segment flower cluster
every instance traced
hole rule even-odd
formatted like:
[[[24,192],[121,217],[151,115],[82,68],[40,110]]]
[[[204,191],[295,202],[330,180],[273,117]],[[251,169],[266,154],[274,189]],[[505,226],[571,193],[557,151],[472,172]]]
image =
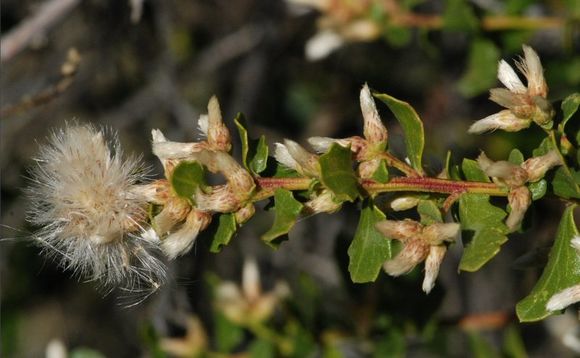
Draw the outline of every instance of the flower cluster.
[[[549,152],[541,156],[531,158],[525,161],[519,166],[510,162],[504,161],[499,161],[495,162],[490,160],[483,151],[477,159],[478,164],[483,171],[497,183],[509,189],[508,202],[511,208],[511,212],[506,220],[506,224],[509,230],[513,231],[517,229],[521,223],[527,210],[531,203],[531,194],[529,188],[524,184],[536,182],[543,178],[547,171],[554,167],[562,164],[562,160],[559,153],[555,150],[550,150]]]
[[[515,132],[529,127],[533,122],[545,128],[551,128],[554,111],[550,103],[547,99],[548,88],[543,75],[543,68],[538,55],[531,47],[523,45],[524,57],[521,61],[516,63],[517,67],[527,80],[527,88],[522,82],[513,69],[506,61],[501,60],[498,67],[498,78],[506,88],[496,88],[490,90],[490,99],[506,109],[475,122],[469,129],[469,133],[481,133],[493,130],[500,129],[511,132]]]

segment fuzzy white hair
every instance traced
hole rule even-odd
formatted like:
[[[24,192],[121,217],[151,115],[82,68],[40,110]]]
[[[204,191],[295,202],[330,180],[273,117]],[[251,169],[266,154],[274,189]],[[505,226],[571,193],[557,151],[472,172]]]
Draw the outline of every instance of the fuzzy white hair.
[[[46,253],[67,270],[71,270],[81,278],[98,281],[106,288],[118,286],[131,290],[156,289],[165,279],[165,265],[159,260],[156,245],[140,234],[146,231],[146,201],[133,193],[131,189],[147,175],[137,159],[124,159],[117,138],[113,135],[108,146],[104,133],[89,125],[68,125],[63,129],[53,133],[48,144],[41,147],[40,154],[36,160],[37,164],[31,171],[32,184],[28,189],[31,205],[27,215],[30,222],[42,228],[32,236]]]

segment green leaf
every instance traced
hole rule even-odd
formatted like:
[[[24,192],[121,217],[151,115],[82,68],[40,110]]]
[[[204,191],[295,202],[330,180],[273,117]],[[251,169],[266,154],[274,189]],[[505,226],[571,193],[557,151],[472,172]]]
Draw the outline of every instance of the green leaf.
[[[377,169],[373,174],[372,179],[380,183],[387,183],[389,180],[389,174],[386,162],[385,160],[381,160],[379,165]]]
[[[571,240],[579,234],[578,230],[574,221],[574,211],[576,206],[573,205],[566,208],[559,226],[554,245],[551,250],[547,264],[540,278],[530,294],[522,300],[516,306],[516,312],[518,317],[521,322],[530,322],[540,320],[552,314],[546,310],[546,304],[552,296],[566,288],[580,284],[580,256],[571,245]]]
[[[580,192],[578,189],[578,185],[575,179],[574,171],[572,176],[568,172],[565,167],[561,167],[556,170],[552,183],[554,194],[564,198],[571,198],[580,199]]]
[[[473,272],[478,270],[499,252],[501,245],[507,241],[506,233],[508,229],[503,222],[506,214],[503,210],[492,205],[489,201],[489,195],[481,194],[468,194],[461,195],[459,202],[459,215],[462,228],[465,238],[471,234],[472,238],[466,245],[460,262],[459,269],[465,271]]]
[[[506,330],[504,335],[503,348],[504,356],[511,358],[526,358],[528,357],[522,337],[520,332],[515,324],[511,324]]]
[[[408,28],[399,26],[387,25],[384,30],[383,33],[388,42],[395,47],[400,47],[404,46],[408,44],[412,37],[412,31]]]
[[[464,0],[447,0],[445,9],[443,15],[443,25],[446,30],[475,32],[478,28],[479,22],[473,10],[468,1]]]
[[[500,53],[496,46],[490,40],[478,39],[473,42],[470,50],[467,69],[458,83],[458,88],[461,94],[468,97],[472,97],[483,93],[495,85],[496,81],[497,64],[500,57]]]
[[[332,191],[335,195],[335,199],[339,202],[348,201],[353,201],[359,197],[358,185],[358,181],[353,169],[350,148],[346,148],[334,143],[328,152],[322,155],[319,160],[321,169],[321,180],[322,184]]]
[[[245,124],[244,116],[239,112],[234,120],[234,122],[238,130],[242,147],[242,163],[246,169],[257,175],[266,169],[268,154],[268,146],[266,142],[265,136],[262,135],[259,140],[253,140],[248,138],[248,133]]]
[[[217,346],[218,351],[222,353],[228,353],[238,346],[244,337],[244,333],[243,329],[229,320],[221,313],[216,313],[215,318],[215,335]]]
[[[399,122],[403,130],[405,138],[405,143],[408,156],[412,166],[415,169],[421,174],[423,173],[422,164],[422,158],[424,147],[424,133],[423,124],[419,116],[413,108],[406,102],[397,99],[386,94],[373,93],[374,96],[386,104]]]
[[[533,157],[541,156],[547,154],[553,147],[551,140],[548,136],[542,140],[542,141],[538,147],[533,150]]]
[[[472,354],[471,357],[478,358],[488,358],[499,357],[499,356],[493,345],[489,342],[476,331],[472,331],[468,333],[469,343],[470,349]]]
[[[275,348],[272,342],[264,339],[257,339],[252,342],[249,347],[249,357],[255,357],[266,358],[275,357]]]
[[[462,163],[462,170],[465,177],[468,181],[491,182],[489,178],[483,171],[479,166],[479,165],[476,161],[468,159],[464,159]]]
[[[235,215],[232,213],[228,213],[226,214],[221,214],[219,217],[218,227],[216,232],[214,235],[210,249],[210,252],[217,253],[221,251],[222,247],[228,244],[236,231],[237,227],[236,226]]]
[[[175,168],[170,181],[173,189],[178,196],[192,200],[197,188],[200,187],[203,191],[206,186],[204,175],[205,173],[203,166],[199,163],[194,161],[181,161]]]
[[[424,225],[430,225],[434,223],[439,223],[443,221],[440,209],[433,200],[420,200],[420,201],[417,207],[417,210],[421,218],[421,223]]]
[[[516,148],[514,148],[510,153],[508,159],[509,162],[513,164],[520,165],[524,162],[524,157],[522,153]]]
[[[536,201],[537,200],[541,199],[546,193],[548,185],[546,180],[545,179],[541,179],[541,180],[529,184],[528,187],[532,195],[532,200]]]
[[[376,223],[385,219],[385,215],[369,201],[364,204],[354,238],[348,250],[348,254],[350,259],[348,267],[352,281],[356,283],[361,283],[375,281],[384,262],[391,258],[391,240],[383,236],[375,227]]]
[[[576,112],[580,104],[580,93],[575,93],[565,98],[561,105],[563,113],[563,119],[559,127],[559,131],[563,133],[567,122],[569,121]]]
[[[295,199],[294,198],[292,192],[284,189],[277,189],[274,196],[275,205],[274,203],[275,217],[273,225],[265,234],[263,234],[261,239],[276,249],[280,242],[279,238],[286,235],[294,225],[304,205]]]

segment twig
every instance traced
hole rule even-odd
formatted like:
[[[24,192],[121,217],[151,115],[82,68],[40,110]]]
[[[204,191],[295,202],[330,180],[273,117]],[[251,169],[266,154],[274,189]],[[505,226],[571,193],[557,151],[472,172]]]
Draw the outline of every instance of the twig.
[[[68,89],[73,82],[79,66],[81,59],[80,55],[74,47],[68,50],[66,61],[62,65],[60,71],[60,78],[57,83],[52,85],[31,97],[27,96],[14,105],[8,105],[0,110],[0,117],[2,119],[20,112],[42,105],[56,98]]]
[[[45,33],[69,12],[80,3],[80,0],[50,0],[43,4],[34,15],[21,22],[17,27],[1,37],[0,44],[0,63],[3,63],[11,59],[29,45],[34,38]]]

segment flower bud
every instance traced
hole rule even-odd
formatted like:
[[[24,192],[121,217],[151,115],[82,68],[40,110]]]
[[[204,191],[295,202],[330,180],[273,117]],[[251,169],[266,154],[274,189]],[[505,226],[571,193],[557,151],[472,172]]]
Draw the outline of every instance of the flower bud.
[[[240,208],[240,202],[236,194],[229,185],[219,185],[211,187],[211,191],[208,195],[198,188],[195,195],[195,200],[196,206],[199,210],[204,211],[227,213],[235,211]]]
[[[546,172],[555,166],[562,165],[561,158],[559,154],[556,150],[550,150],[549,152],[541,156],[528,159],[522,164],[522,168],[527,172],[529,178],[528,181],[531,182],[535,182],[543,178]]]
[[[399,276],[410,271],[418,264],[423,261],[428,254],[430,246],[416,239],[412,239],[407,241],[402,249],[395,258],[392,259],[385,262],[383,266],[385,272],[392,276]]]
[[[404,196],[395,199],[390,203],[390,207],[395,211],[403,211],[408,210],[415,207],[419,204],[420,199],[416,197],[408,196]]]
[[[274,156],[280,163],[294,170],[303,175],[311,177],[320,177],[320,165],[318,161],[318,156],[307,151],[296,142],[286,139],[283,144],[277,142],[276,145]]]
[[[167,141],[165,137],[161,131],[157,129],[152,129],[152,145],[153,153],[163,162],[169,159],[186,159],[195,157],[196,154],[205,149],[206,149],[203,143],[183,143]]]
[[[524,217],[527,210],[531,203],[531,194],[528,188],[524,186],[519,187],[511,189],[508,195],[508,202],[511,208],[511,212],[506,220],[506,225],[511,232],[515,231],[521,223]]]
[[[207,138],[208,142],[212,149],[219,151],[229,152],[231,148],[231,140],[229,131],[223,122],[220,106],[216,96],[212,96],[208,105],[208,115]]]
[[[409,219],[406,219],[402,221],[389,220],[385,220],[378,222],[375,226],[378,231],[388,238],[396,239],[404,243],[408,240],[413,237],[421,234],[423,227],[420,223]]]
[[[161,240],[160,246],[164,254],[171,260],[190,251],[197,236],[202,231],[208,226],[211,221],[211,215],[194,209],[191,210],[182,226],[177,230]]]
[[[486,175],[499,180],[503,184],[504,184],[510,188],[515,188],[524,185],[528,180],[528,175],[526,170],[515,164],[505,161],[496,161],[498,162],[491,161],[483,151],[477,159],[479,165]]]
[[[531,125],[531,119],[523,118],[519,118],[509,110],[504,110],[486,117],[473,123],[469,128],[468,133],[475,134],[479,134],[499,129],[510,132],[515,132],[527,128]]]
[[[160,213],[155,216],[152,221],[152,224],[155,230],[160,236],[164,236],[170,233],[177,224],[185,220],[190,211],[191,207],[189,203],[185,200],[174,196],[164,203],[164,206]]]
[[[244,223],[250,219],[255,213],[255,208],[253,204],[249,203],[235,212],[235,217],[236,223],[240,225]]]
[[[428,294],[434,286],[439,272],[440,266],[447,250],[446,246],[442,245],[435,246],[430,246],[429,252],[425,261],[425,275],[422,286],[423,291]]]
[[[388,134],[386,127],[383,124],[376,108],[374,100],[367,84],[365,84],[361,90],[360,95],[360,105],[364,120],[364,137],[371,143],[382,143],[386,145]]]
[[[335,143],[343,147],[347,147],[350,146],[351,152],[358,153],[365,149],[367,145],[366,140],[362,138],[357,136],[352,137],[339,139],[324,137],[312,137],[308,139],[308,141],[317,153],[323,153],[327,152],[334,143]]]
[[[460,224],[456,223],[435,223],[425,227],[423,231],[423,240],[431,245],[439,245],[445,242],[454,242],[460,231]]]
[[[331,213],[335,212],[341,208],[341,204],[336,202],[335,202],[333,194],[328,190],[324,190],[319,194],[312,199],[308,201],[304,204],[305,211],[312,214],[325,213]]]

